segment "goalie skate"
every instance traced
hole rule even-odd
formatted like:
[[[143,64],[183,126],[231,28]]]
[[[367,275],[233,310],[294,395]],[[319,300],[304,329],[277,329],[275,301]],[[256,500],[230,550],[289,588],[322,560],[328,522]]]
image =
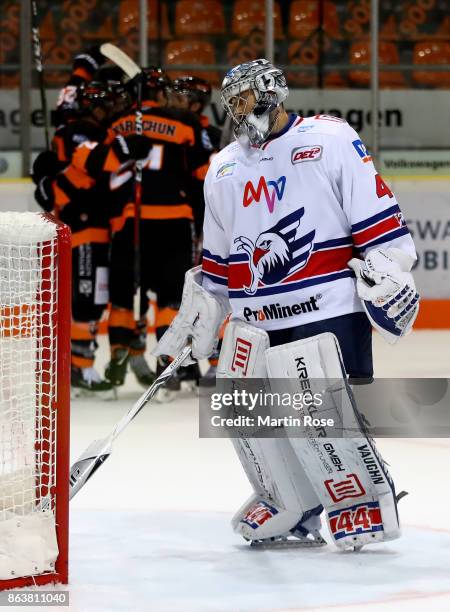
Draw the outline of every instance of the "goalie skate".
[[[251,548],[266,549],[301,548],[321,547],[327,544],[320,532],[321,525],[320,514],[313,513],[307,518],[302,520],[292,529],[287,533],[281,536],[251,541]]]
[[[253,540],[250,546],[255,549],[270,550],[276,549],[297,548],[314,548],[323,546],[327,544],[326,540],[321,535],[317,538],[310,538],[302,536],[295,537],[281,536],[277,538],[269,538],[265,540]]]

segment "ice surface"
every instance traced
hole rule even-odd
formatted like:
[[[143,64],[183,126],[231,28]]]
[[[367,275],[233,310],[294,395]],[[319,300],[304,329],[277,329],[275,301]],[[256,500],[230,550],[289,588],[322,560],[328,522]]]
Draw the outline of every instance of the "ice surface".
[[[332,544],[320,549],[263,551],[250,549],[228,526],[232,515],[250,493],[249,485],[227,439],[198,440],[197,401],[186,394],[173,404],[148,405],[116,442],[111,457],[71,503],[70,610],[100,612],[136,610],[150,612],[252,612],[308,610],[378,610],[385,611],[450,610],[450,529],[449,525],[450,439],[379,440],[378,446],[389,463],[398,489],[410,492],[399,504],[404,533],[400,540],[363,549],[360,553],[340,553]],[[450,376],[450,332],[418,332],[414,334],[392,348],[375,338],[376,371],[379,376]],[[117,402],[79,400],[72,404],[72,461],[95,438],[106,435],[141,392],[131,375]],[[102,340],[98,363],[106,362],[106,343]]]

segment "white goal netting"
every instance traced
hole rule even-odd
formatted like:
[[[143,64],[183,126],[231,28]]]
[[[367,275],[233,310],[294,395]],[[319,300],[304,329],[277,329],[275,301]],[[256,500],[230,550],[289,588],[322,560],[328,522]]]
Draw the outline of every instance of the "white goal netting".
[[[54,518],[55,506],[56,424],[55,412],[52,408],[56,390],[57,260],[57,226],[40,215],[32,213],[0,213],[0,580],[52,571],[57,553]]]

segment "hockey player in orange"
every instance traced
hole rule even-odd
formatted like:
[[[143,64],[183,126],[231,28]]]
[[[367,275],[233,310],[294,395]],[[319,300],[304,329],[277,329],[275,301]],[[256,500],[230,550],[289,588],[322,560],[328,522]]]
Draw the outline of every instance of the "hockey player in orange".
[[[135,218],[139,214],[140,254],[140,314],[143,328],[148,307],[147,291],[151,290],[157,294],[156,335],[158,340],[170,324],[177,311],[180,302],[185,272],[192,266],[193,254],[194,221],[199,216],[203,218],[203,182],[212,148],[203,144],[201,125],[193,113],[166,107],[166,94],[170,79],[159,68],[144,69],[142,113],[143,117],[143,133],[151,144],[151,151],[143,166],[142,189],[142,202],[138,213],[133,188],[129,193],[129,198],[125,205],[119,202],[117,214],[111,219],[113,234],[111,254],[110,296],[112,306],[109,323],[109,335],[112,354],[105,375],[116,386],[124,383],[128,359],[131,363],[140,350],[142,373],[150,384],[152,375],[142,356],[145,345],[133,347],[134,318],[133,313],[135,245]],[[136,132],[136,110],[132,109],[112,125],[113,133],[128,136]],[[187,378],[198,380],[198,369],[191,368],[187,373]],[[158,371],[167,366],[168,358],[159,357]],[[180,388],[180,381],[175,377],[171,383],[172,391]],[[116,181],[123,184],[127,177],[123,176]]]
[[[206,80],[193,76],[187,75],[176,78],[172,81],[168,93],[168,103],[170,107],[188,110],[196,114],[200,121],[202,128],[202,138],[204,142],[209,143],[212,149],[211,160],[215,154],[219,152],[222,134],[222,130],[211,124],[205,110],[210,103],[212,90],[210,85]],[[225,323],[220,333],[220,340],[216,351],[209,359],[210,367],[202,378],[203,385],[210,385],[215,384],[217,365]],[[201,263],[203,215],[197,215],[195,226],[196,232],[196,255],[194,263],[197,264]]]
[[[72,306],[72,360],[71,383],[75,394],[90,392],[98,393],[105,397],[113,397],[113,387],[110,382],[101,378],[94,366],[98,322],[108,302],[108,281],[110,232],[109,227],[109,207],[106,195],[109,191],[109,173],[96,176],[96,168],[90,157],[92,149],[107,139],[110,122],[116,115],[118,107],[122,111],[124,100],[124,91],[120,84],[115,85],[92,81],[78,88],[77,99],[77,117],[59,129],[57,139],[58,160],[63,170],[42,176],[43,165],[37,160],[34,169],[34,178],[37,183],[35,195],[37,202],[46,210],[54,210],[60,219],[69,225],[72,231],[73,275]],[[110,148],[110,157],[116,159],[118,155],[121,159],[117,163],[133,163],[140,151],[134,139],[128,139],[128,156],[123,153],[123,143],[114,142]],[[143,157],[149,152],[146,146]]]

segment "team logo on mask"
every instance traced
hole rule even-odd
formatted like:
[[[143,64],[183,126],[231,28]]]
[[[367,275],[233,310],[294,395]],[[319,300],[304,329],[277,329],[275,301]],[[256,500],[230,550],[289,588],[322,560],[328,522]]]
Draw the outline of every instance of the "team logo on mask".
[[[254,202],[259,203],[263,194],[268,208],[269,212],[273,213],[276,201],[281,201],[283,197],[286,183],[286,176],[281,176],[276,180],[266,181],[265,177],[261,176],[255,189],[252,181],[248,181],[245,186],[243,201],[243,206],[247,207]]]
[[[259,234],[254,243],[250,238],[243,236],[236,238],[234,242],[237,246],[237,250],[245,252],[248,257],[248,263],[251,275],[251,281],[249,287],[244,287],[244,291],[250,295],[255,295],[260,282],[266,285],[271,285],[277,283],[306,266],[312,251],[315,229],[304,235],[300,235],[300,221],[304,214],[304,208],[300,208],[282,219],[274,226]]]

